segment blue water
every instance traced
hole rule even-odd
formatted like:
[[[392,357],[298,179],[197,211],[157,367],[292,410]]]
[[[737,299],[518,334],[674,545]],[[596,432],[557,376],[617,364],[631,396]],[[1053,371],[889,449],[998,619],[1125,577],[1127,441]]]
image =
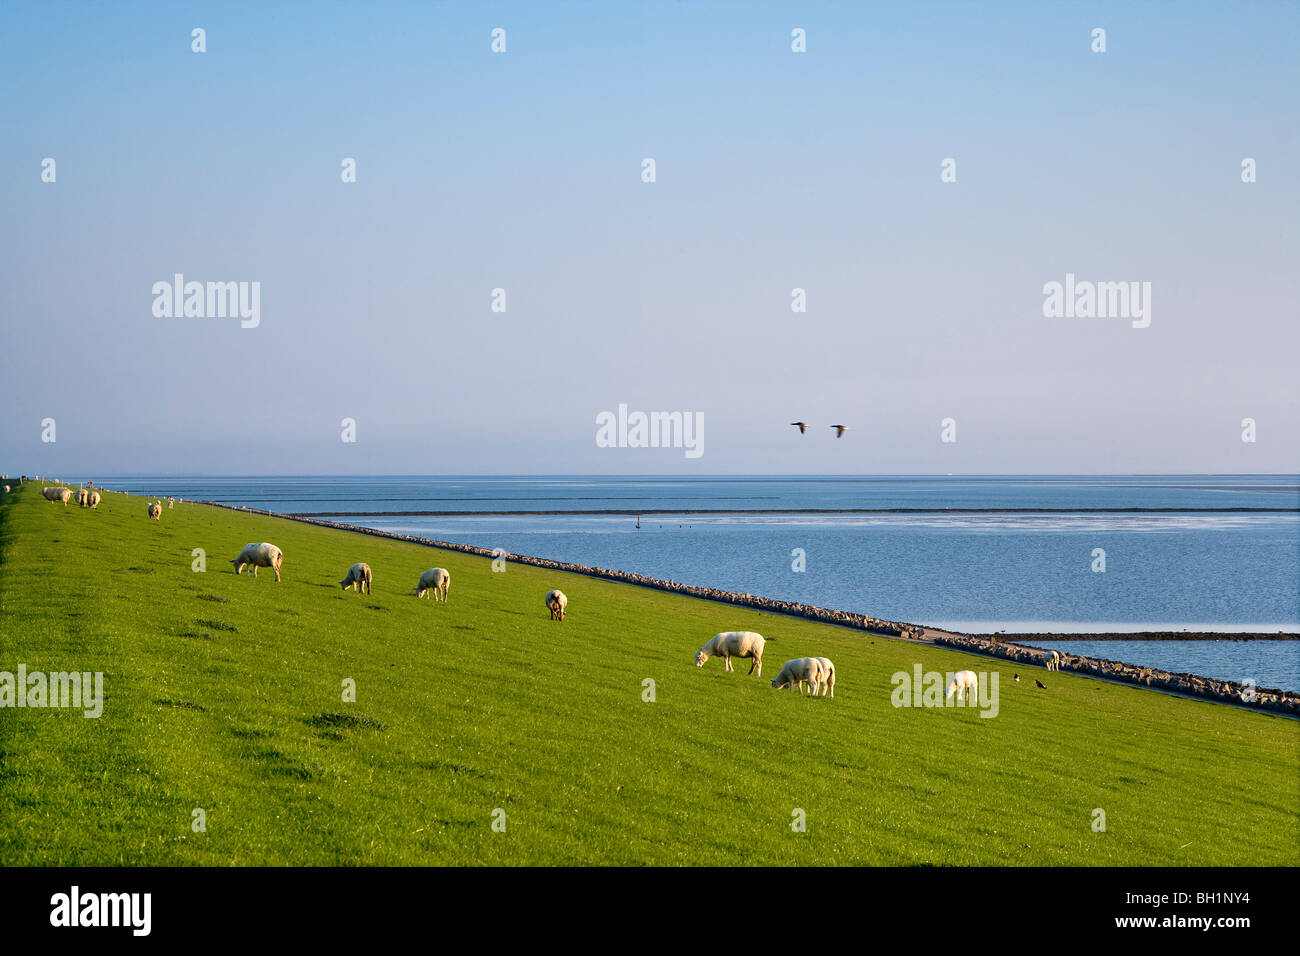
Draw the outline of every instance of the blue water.
[[[1259,688],[1300,690],[1300,649],[1294,641],[1249,640],[1236,641],[1052,641],[1041,646],[1090,657],[1132,662],[1137,657],[1143,665],[1178,673],[1192,673],[1207,677],[1244,683],[1251,681]]]
[[[73,476],[68,480],[101,479],[106,485],[146,493],[167,493],[281,511],[306,512],[372,510],[401,511],[549,510],[620,509],[631,513],[648,508],[737,509],[872,508],[1113,508],[1136,507],[1230,508],[1247,507],[1300,508],[1300,479],[1295,476],[1050,476],[969,477],[901,476],[614,477],[602,476],[546,477],[418,477],[108,476]]]
[[[340,477],[324,478],[93,476],[110,488],[217,501],[285,512],[319,512],[353,524],[649,575],[965,631],[1075,632],[1153,630],[1300,631],[1300,514],[1198,513],[1193,514],[645,515],[636,529],[634,516],[642,509],[971,508],[1300,508],[1300,479],[1293,476],[946,477]],[[1260,685],[1300,690],[1300,642],[1268,642],[1253,649],[1243,642],[1124,642],[1122,658],[1110,642],[1100,656],[1231,680],[1254,675]],[[376,511],[604,510],[625,510],[623,515],[519,515],[379,516]],[[1092,571],[1096,548],[1105,549],[1106,572]],[[794,550],[803,549],[806,571],[793,571]]]

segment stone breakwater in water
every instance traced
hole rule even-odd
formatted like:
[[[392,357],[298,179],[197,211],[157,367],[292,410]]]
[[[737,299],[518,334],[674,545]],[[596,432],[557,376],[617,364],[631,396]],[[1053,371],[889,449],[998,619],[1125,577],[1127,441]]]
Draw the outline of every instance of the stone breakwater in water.
[[[1042,633],[1000,632],[996,634],[984,633],[972,635],[987,639],[1020,643],[1032,642],[1079,641],[1229,641],[1244,642],[1256,640],[1300,640],[1300,632],[1226,632],[1140,631],[1136,632],[1050,632]]]
[[[514,563],[578,574],[837,625],[875,634],[945,646],[968,652],[1043,667],[1051,657],[1051,651],[993,639],[930,629],[912,623],[888,621],[855,613],[652,578],[635,573],[588,566],[523,555],[495,552],[491,549],[366,528],[318,518],[280,514],[272,511],[207,501],[197,503],[249,514],[264,514],[268,516],[473,555],[489,559],[501,557]],[[1074,672],[1247,707],[1300,716],[1300,693],[1270,689],[1248,688],[1242,684],[1186,674],[1178,674],[1125,663],[1061,653],[1061,669]]]
[[[1220,680],[1183,673],[1173,673],[1157,669],[1114,661],[1059,652],[1061,669],[1121,682],[1171,691],[1176,693],[1265,710],[1300,716],[1300,694],[1274,689],[1250,688],[1240,683]],[[932,643],[1042,667],[1053,652],[1001,640],[994,640],[968,635],[929,632],[929,639]]]

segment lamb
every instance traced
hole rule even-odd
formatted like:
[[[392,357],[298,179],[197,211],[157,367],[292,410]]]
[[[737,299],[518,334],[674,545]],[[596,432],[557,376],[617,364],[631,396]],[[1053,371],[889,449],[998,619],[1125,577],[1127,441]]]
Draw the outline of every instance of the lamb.
[[[446,602],[450,579],[449,572],[441,568],[431,568],[422,573],[417,586],[417,598],[422,598],[431,591],[435,600]]]
[[[150,519],[156,520],[160,520],[161,514],[161,502],[150,502],[148,505],[148,515]]]
[[[97,509],[98,506],[101,500],[101,494],[98,490],[90,492],[88,506],[92,509]]]
[[[545,599],[545,603],[550,613],[550,619],[563,621],[565,616],[567,605],[567,596],[561,591],[557,589],[553,589],[546,594]]]
[[[77,504],[81,507],[87,507],[89,502],[89,492],[83,488],[78,488],[75,493],[75,499]]]
[[[740,631],[736,632],[721,632],[716,635],[696,653],[695,662],[697,667],[702,667],[710,656],[722,656],[725,662],[724,671],[733,671],[731,657],[752,658],[749,675],[757,674],[761,677],[761,659],[765,644],[765,639],[755,632]]]
[[[71,489],[57,486],[44,487],[42,491],[43,496],[52,502],[60,501],[66,506],[72,495]]]
[[[280,582],[283,557],[281,550],[273,544],[263,542],[246,544],[236,559],[230,561],[235,567],[235,574],[242,574],[246,566],[251,567],[253,576],[257,578],[257,571],[259,567],[269,567],[274,569],[276,582]]]
[[[353,589],[360,593],[371,594],[372,573],[369,564],[362,562],[354,564],[350,567],[344,579],[339,582],[342,589],[347,590]]]
[[[948,686],[945,699],[951,699],[955,692],[958,700],[964,703],[968,701],[970,694],[977,692],[977,678],[975,672],[965,670],[956,673]]]
[[[1060,653],[1055,650],[1050,650],[1050,658],[1047,660],[1045,665],[1047,670],[1052,671],[1059,671],[1061,659]]]
[[[787,660],[777,676],[771,682],[771,686],[776,689],[789,687],[792,693],[797,684],[800,693],[803,694],[805,681],[811,688],[813,696],[817,696],[826,677],[820,658],[806,658]]]

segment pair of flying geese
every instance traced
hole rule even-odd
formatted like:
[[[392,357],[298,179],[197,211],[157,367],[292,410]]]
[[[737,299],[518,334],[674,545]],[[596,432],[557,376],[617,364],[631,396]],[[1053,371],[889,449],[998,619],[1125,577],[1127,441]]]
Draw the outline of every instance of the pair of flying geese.
[[[839,424],[835,425],[831,425],[830,427],[836,430],[836,437],[840,438],[848,426]],[[805,433],[809,423],[801,422],[790,423],[791,425],[799,428],[801,434]]]

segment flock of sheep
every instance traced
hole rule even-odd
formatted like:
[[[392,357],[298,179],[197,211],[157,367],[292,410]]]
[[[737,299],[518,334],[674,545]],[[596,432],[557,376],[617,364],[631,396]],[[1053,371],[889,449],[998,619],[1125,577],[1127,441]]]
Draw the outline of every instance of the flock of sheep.
[[[259,567],[267,567],[274,570],[276,582],[280,581],[280,573],[283,562],[283,551],[272,543],[247,543],[236,558],[231,561],[236,574],[242,574],[249,568],[255,578]],[[447,602],[450,583],[450,574],[446,569],[435,567],[422,572],[416,586],[416,598],[429,597],[442,602]],[[374,573],[366,562],[358,562],[349,567],[343,579],[337,582],[343,590],[351,590],[357,593],[371,594]],[[567,610],[567,596],[559,589],[553,589],[546,594],[544,601],[552,620],[563,621]]]
[[[70,488],[59,486],[47,486],[42,489],[42,496],[53,502],[61,502],[66,506],[74,497],[79,506],[97,509],[101,499],[101,494],[98,490],[81,488],[74,490]],[[5,492],[9,493],[9,486],[5,485]]]
[[[805,657],[788,660],[771,683],[772,688],[805,691],[805,684],[814,696],[834,697],[835,667],[829,659],[822,657]],[[761,674],[765,638],[750,630],[718,633],[695,654],[695,664],[701,668],[710,657],[723,657],[725,671],[733,671],[732,658],[751,658],[750,674]],[[273,568],[276,582],[280,582],[283,557],[281,549],[267,542],[246,544],[232,563],[238,575],[249,569],[256,578],[259,567]],[[443,602],[447,602],[451,576],[446,569],[429,568],[421,574],[416,587],[416,598],[428,596]],[[342,589],[370,595],[373,578],[370,566],[363,561],[349,567],[343,579],[338,582]],[[567,610],[567,595],[554,588],[545,595],[544,602],[552,620],[563,621]],[[51,501],[61,501],[66,505],[73,496],[73,489],[52,485],[43,489],[42,494]],[[97,490],[76,489],[76,501],[83,507],[97,508],[102,496]],[[161,520],[162,504],[160,500],[147,502],[148,518]],[[173,508],[176,500],[168,496],[168,507]]]
[[[805,657],[787,660],[776,678],[772,679],[771,686],[777,689],[789,688],[792,692],[797,688],[802,696],[806,684],[814,695],[834,697],[835,667],[829,659],[822,657]],[[724,657],[724,670],[733,671],[732,658],[752,658],[749,675],[757,673],[760,677],[765,640],[759,633],[748,631],[736,631],[718,633],[695,654],[696,667],[702,667],[711,656]]]

